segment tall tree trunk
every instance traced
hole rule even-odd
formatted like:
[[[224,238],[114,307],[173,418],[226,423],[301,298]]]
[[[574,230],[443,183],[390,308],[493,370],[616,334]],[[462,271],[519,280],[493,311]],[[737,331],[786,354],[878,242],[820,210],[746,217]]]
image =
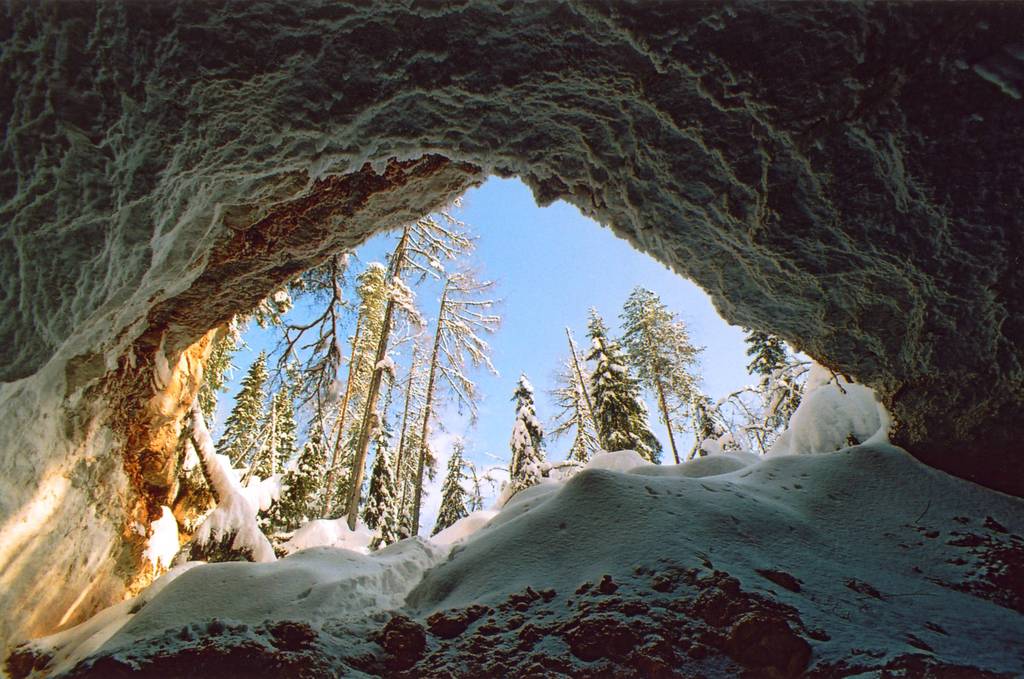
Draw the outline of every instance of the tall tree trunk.
[[[659,399],[659,403],[667,429],[669,440],[673,455],[676,465],[680,464],[680,459],[672,429],[671,420],[669,416],[664,390],[660,378],[655,378]]]
[[[379,397],[383,371],[379,364],[386,357],[395,303],[389,294],[382,323],[380,336],[374,360],[372,376],[365,405],[353,463],[347,510],[347,522],[350,530],[355,530],[362,484],[371,431]],[[402,270],[409,230],[407,225],[393,254],[391,271],[388,280],[389,286]]]
[[[402,476],[402,468],[410,407],[412,401],[414,380],[416,375],[418,352],[418,346],[414,346],[412,354],[409,376],[405,401],[403,409],[402,423],[396,456],[395,473],[396,484],[400,486],[400,496],[397,515],[400,524],[405,504],[405,486]]]
[[[431,412],[432,398],[438,360],[441,335],[444,319],[444,314],[450,282],[446,282],[442,295],[430,364],[430,368],[425,399],[424,414],[421,435],[419,456],[417,466],[417,473],[415,479],[413,507],[412,511],[413,519],[411,523],[411,535],[415,536],[418,533],[424,469],[428,443],[427,439]]]
[[[331,510],[334,494],[333,490],[336,477],[338,460],[352,389],[353,376],[358,374],[358,369],[361,365],[361,356],[356,366],[356,351],[359,343],[363,322],[363,315],[359,313],[353,339],[349,362],[349,368],[345,392],[332,431],[334,438],[325,484],[324,502],[322,508],[322,517],[328,517]]]
[[[570,329],[567,326],[565,329],[578,382],[584,397],[598,443],[604,449],[604,444],[596,421],[594,418],[594,410],[583,374],[580,366],[575,344],[572,337]]]

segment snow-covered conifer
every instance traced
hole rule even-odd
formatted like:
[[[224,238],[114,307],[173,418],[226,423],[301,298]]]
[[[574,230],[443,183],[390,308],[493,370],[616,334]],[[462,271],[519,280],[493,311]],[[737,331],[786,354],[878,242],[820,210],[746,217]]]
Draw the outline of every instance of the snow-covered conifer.
[[[240,392],[236,398],[234,406],[225,423],[225,431],[219,441],[219,447],[230,459],[233,466],[246,468],[258,449],[262,423],[264,418],[265,385],[268,377],[265,352],[260,352],[242,380]]]
[[[517,491],[539,482],[541,474],[541,466],[545,459],[543,448],[543,429],[536,415],[533,387],[525,375],[521,374],[512,398],[516,405],[516,417],[510,442],[511,453],[510,468],[510,478],[513,488]]]
[[[728,432],[721,419],[721,416],[713,401],[708,397],[702,394],[695,397],[691,405],[695,442],[687,459],[691,459],[698,455],[703,456],[707,454],[706,441],[716,441]]]
[[[431,535],[436,534],[468,515],[466,504],[466,493],[462,485],[465,475],[463,471],[464,461],[463,455],[464,445],[463,440],[456,440],[453,445],[446,476],[441,489],[442,497],[436,524]]]
[[[212,423],[216,408],[219,392],[224,391],[226,383],[232,372],[234,367],[231,362],[232,356],[241,344],[241,335],[236,319],[232,318],[228,323],[217,331],[214,337],[210,355],[203,368],[203,381],[197,394],[197,398],[206,420]]]
[[[622,342],[639,381],[656,397],[662,422],[666,425],[670,445],[676,464],[681,461],[673,432],[682,430],[685,416],[698,391],[697,358],[702,349],[692,344],[685,324],[663,304],[657,294],[645,288],[638,287],[633,290],[624,306],[622,317],[624,334]]]
[[[630,374],[623,354],[618,343],[608,340],[606,327],[595,309],[591,309],[588,326],[592,347],[586,358],[595,363],[591,378],[590,393],[593,399],[594,417],[602,443],[610,450],[632,449],[649,461],[657,463],[660,458],[661,446],[649,427],[647,409],[640,397],[638,384]]]
[[[323,489],[323,471],[326,459],[326,455],[321,428],[315,420],[311,425],[308,439],[301,449],[295,468],[286,472],[283,482],[284,488],[279,502],[274,509],[272,522],[278,530],[289,531],[299,527],[303,523],[317,516],[320,508],[320,495]]]
[[[395,486],[392,474],[391,456],[390,452],[392,435],[390,427],[386,421],[378,430],[375,440],[375,457],[370,478],[366,501],[363,507],[362,516],[364,524],[369,528],[376,530],[393,517],[395,505]]]

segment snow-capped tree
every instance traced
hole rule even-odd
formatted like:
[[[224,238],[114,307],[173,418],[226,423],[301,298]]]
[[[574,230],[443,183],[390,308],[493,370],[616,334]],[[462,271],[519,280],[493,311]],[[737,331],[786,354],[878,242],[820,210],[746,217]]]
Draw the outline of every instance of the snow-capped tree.
[[[718,416],[738,447],[755,452],[766,453],[785,429],[802,398],[803,386],[811,364],[796,359],[788,350],[782,340],[766,333],[749,331],[746,340],[748,345],[747,354],[752,357],[747,371],[758,378],[758,383],[741,388],[724,397],[716,406]]]
[[[374,541],[373,549],[399,540],[396,510],[395,483],[392,475],[391,454],[392,433],[389,424],[385,421],[375,437],[375,457],[370,479],[366,502],[363,507],[362,516],[365,526],[378,532]]]
[[[475,420],[477,394],[475,384],[467,375],[467,367],[485,367],[493,373],[497,373],[489,358],[490,347],[480,334],[494,332],[500,323],[500,316],[490,312],[496,301],[486,297],[494,282],[480,282],[471,273],[454,273],[447,276],[442,293],[429,366],[420,439],[420,447],[415,476],[411,526],[412,534],[418,533],[424,471],[429,455],[429,430],[433,415],[435,387],[440,384],[454,399],[460,411],[465,408]]]
[[[431,535],[436,534],[468,515],[466,504],[466,493],[462,485],[465,475],[463,471],[464,461],[464,443],[460,438],[453,443],[451,456],[449,460],[446,476],[441,489],[442,497],[436,524]]]
[[[264,405],[266,398],[265,387],[268,377],[265,352],[260,352],[242,380],[240,392],[235,400],[235,404],[225,423],[225,431],[219,441],[220,450],[229,457],[234,467],[246,467],[259,448],[262,425],[265,418]]]
[[[274,464],[275,473],[283,471],[288,464],[295,456],[297,452],[297,426],[294,403],[292,396],[292,389],[286,385],[281,388],[274,396],[272,400],[272,406],[277,412],[277,436],[276,449],[277,453]]]
[[[767,428],[776,432],[780,431],[787,426],[790,418],[800,403],[803,391],[803,380],[809,370],[809,362],[796,360],[789,351],[781,338],[759,331],[748,331],[745,341],[748,345],[746,354],[752,358],[747,368],[749,374],[760,376],[759,391],[765,406],[764,423]]]
[[[639,386],[629,372],[625,357],[617,343],[609,340],[606,327],[595,309],[591,309],[588,325],[588,334],[592,343],[591,349],[586,358],[595,363],[591,378],[590,393],[593,399],[594,415],[601,441],[608,450],[632,449],[649,461],[656,463],[660,460],[661,446],[649,427],[647,409],[640,397]]]
[[[657,294],[645,288],[637,287],[632,292],[626,302],[621,316],[624,333],[622,343],[635,370],[638,381],[656,396],[662,422],[666,427],[673,458],[677,464],[681,461],[673,432],[682,431],[690,405],[698,393],[697,358],[702,349],[693,345],[685,324],[663,304]]]
[[[596,450],[601,448],[593,415],[593,409],[587,386],[587,378],[582,369],[578,353],[570,331],[566,328],[570,354],[562,369],[556,376],[557,386],[552,392],[555,397],[559,410],[554,419],[554,424],[550,433],[552,437],[559,438],[571,432],[574,436],[567,458],[585,464]]]
[[[511,455],[509,471],[511,483],[516,492],[539,482],[541,475],[541,466],[545,460],[543,449],[543,429],[535,411],[534,389],[525,374],[521,374],[512,398],[515,403],[516,415],[510,442]]]
[[[332,511],[340,502],[342,511],[346,508],[352,462],[351,447],[345,444],[351,440],[354,444],[358,438],[359,418],[373,371],[373,361],[381,333],[387,301],[387,270],[383,264],[373,261],[357,278],[356,294],[358,301],[358,311],[355,330],[350,340],[350,351],[346,383],[327,441],[329,453],[322,512],[325,517],[333,516]]]
[[[296,529],[302,524],[318,515],[320,508],[320,495],[323,489],[323,471],[326,459],[326,454],[321,426],[315,421],[311,425],[308,438],[301,450],[295,467],[285,473],[280,501],[275,505],[272,516],[272,524],[279,530],[288,531]]]
[[[260,562],[274,561],[276,557],[272,547],[257,522],[257,512],[269,509],[271,498],[259,495],[242,486],[226,455],[217,454],[197,401],[192,407],[190,424],[187,434],[213,498],[217,505],[198,527],[188,548],[189,559],[213,561],[246,560]]]
[[[708,442],[716,441],[726,435],[727,431],[715,403],[707,396],[701,394],[696,396],[691,404],[692,417],[695,441],[687,459],[692,459],[698,455],[703,456],[708,453]]]
[[[473,247],[472,239],[465,233],[461,222],[448,217],[444,225],[431,215],[406,226],[389,262],[388,283],[388,299],[375,355],[372,363],[374,367],[362,413],[358,439],[354,453],[347,507],[349,528],[355,527],[367,454],[374,424],[379,418],[377,407],[383,376],[390,364],[387,360],[391,333],[396,313],[415,325],[422,324],[422,318],[415,304],[414,294],[405,282],[404,277],[419,278],[431,277],[439,279],[445,276],[444,262],[468,253]]]

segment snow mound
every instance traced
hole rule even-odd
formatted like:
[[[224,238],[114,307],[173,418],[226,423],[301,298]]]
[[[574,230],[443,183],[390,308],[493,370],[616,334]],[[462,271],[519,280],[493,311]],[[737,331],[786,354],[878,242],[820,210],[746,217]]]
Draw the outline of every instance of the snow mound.
[[[872,444],[816,455],[761,458],[753,464],[744,456],[711,457],[674,468],[645,466],[626,474],[599,468],[584,470],[556,491],[508,507],[485,528],[465,540],[447,562],[431,570],[408,598],[410,614],[423,618],[484,606],[499,613],[524,596],[543,612],[531,612],[553,635],[544,647],[564,649],[564,636],[594,615],[607,623],[611,608],[590,609],[602,594],[582,594],[601,581],[621,600],[640,602],[637,611],[671,607],[683,590],[663,596],[653,584],[668,573],[694,572],[696,578],[735,578],[740,589],[784,607],[805,630],[813,630],[811,661],[826,674],[843,662],[860,662],[865,651],[878,667],[930,648],[928,660],[1014,673],[1024,672],[1024,660],[1016,650],[1024,628],[1024,603],[1019,586],[1008,585],[1013,561],[986,568],[996,554],[1007,554],[1024,530],[1024,502],[970,484],[920,464],[903,450],[886,444]],[[468,648],[438,648],[429,666],[450,668],[472,656]],[[630,617],[622,623],[639,631],[643,622]],[[472,629],[461,638],[474,639]]]
[[[758,463],[763,459],[755,455],[743,452],[731,452],[699,457],[682,463],[678,465],[653,465],[649,464],[629,469],[627,473],[651,477],[668,476],[699,478],[727,474],[750,466]]]
[[[57,675],[67,671],[101,647],[141,609],[157,596],[161,591],[177,578],[189,570],[201,564],[197,562],[189,562],[172,568],[157,579],[139,595],[102,610],[81,624],[46,637],[35,639],[27,647],[33,649],[40,655],[52,658],[46,667],[45,676]]]
[[[365,554],[369,552],[369,545],[375,534],[365,527],[361,522],[357,523],[355,532],[349,529],[346,519],[340,518],[333,520],[321,519],[308,522],[295,531],[291,538],[280,546],[288,554],[292,554],[298,551],[318,547],[332,547],[346,549]]]
[[[431,542],[438,546],[449,547],[469,537],[488,524],[500,512],[493,510],[481,510],[471,513],[430,538]]]
[[[600,451],[594,454],[585,466],[585,469],[602,469],[625,472],[637,467],[646,466],[654,466],[635,451],[633,450],[620,450],[615,452],[604,451]]]
[[[787,428],[769,451],[769,455],[786,455],[830,452],[861,443],[887,443],[891,417],[871,389],[834,375],[818,364],[813,363],[803,397]]]
[[[300,621],[329,642],[351,645],[354,634],[366,635],[366,626],[377,624],[386,617],[383,612],[398,608],[426,570],[440,562],[447,552],[422,539],[407,539],[367,556],[350,550],[322,547],[307,549],[271,563],[232,562],[194,565],[157,589],[147,590],[146,598],[108,609],[83,625],[101,626],[101,615],[108,623],[100,629],[106,638],[95,644],[95,632],[87,639],[90,650],[99,647],[102,654],[130,667],[156,655],[173,653],[176,647],[185,647],[211,633],[210,644],[244,643],[276,621]],[[81,638],[93,631],[75,628],[66,634]],[[123,607],[130,605],[135,615],[125,616]],[[83,672],[95,658],[77,669]]]

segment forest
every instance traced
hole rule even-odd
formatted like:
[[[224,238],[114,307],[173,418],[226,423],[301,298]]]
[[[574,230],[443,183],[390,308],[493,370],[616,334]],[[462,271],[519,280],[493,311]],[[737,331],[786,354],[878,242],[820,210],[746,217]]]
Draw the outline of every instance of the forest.
[[[583,468],[597,451],[635,450],[645,461],[675,463],[721,452],[768,453],[798,407],[811,363],[769,333],[746,331],[749,383],[716,400],[704,393],[701,375],[701,353],[685,322],[654,291],[637,286],[624,301],[619,318],[622,336],[613,336],[597,309],[590,308],[582,346],[570,327],[530,328],[530,332],[564,333],[565,355],[552,369],[556,385],[550,395],[557,407],[550,413],[539,413],[530,377],[521,373],[510,398],[508,446],[491,466],[475,462],[465,453],[472,441],[460,436],[444,438],[449,450],[435,451],[434,436],[453,414],[475,422],[479,398],[478,379],[494,372],[488,336],[502,331],[501,301],[495,282],[481,278],[473,250],[479,236],[455,215],[456,206],[403,226],[383,261],[364,262],[354,253],[339,253],[268,296],[252,314],[235,317],[216,333],[191,425],[183,433],[178,457],[180,488],[174,509],[186,545],[176,560],[259,560],[287,554],[306,542],[291,542],[302,527],[321,519],[367,536],[371,550],[426,531],[433,536],[475,511],[500,508],[520,491],[548,480],[564,481]],[[274,338],[272,351],[261,351],[245,372],[215,444],[209,435],[247,330],[252,325],[269,331]],[[424,484],[442,474],[440,509],[432,526],[421,522]],[[441,291],[438,305],[428,309],[421,291],[427,281]],[[236,509],[223,512],[225,500]]]

